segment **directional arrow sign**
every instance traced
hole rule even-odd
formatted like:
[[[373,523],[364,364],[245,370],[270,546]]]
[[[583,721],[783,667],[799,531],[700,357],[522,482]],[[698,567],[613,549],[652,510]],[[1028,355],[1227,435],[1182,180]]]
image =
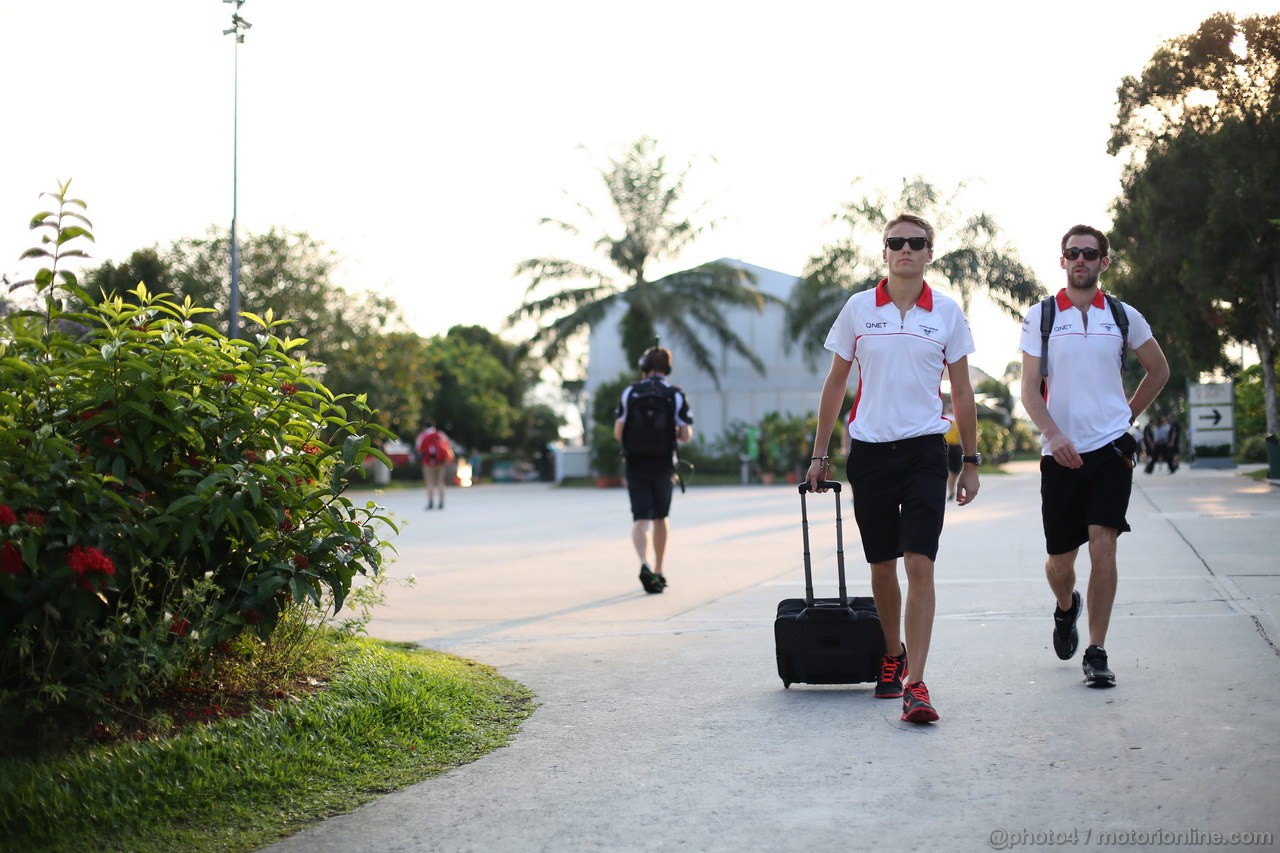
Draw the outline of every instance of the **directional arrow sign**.
[[[1188,422],[1195,443],[1206,443],[1200,440],[1200,433],[1208,431],[1221,431],[1232,432],[1234,425],[1233,410],[1230,405],[1214,404],[1216,405],[1193,405],[1189,407]]]

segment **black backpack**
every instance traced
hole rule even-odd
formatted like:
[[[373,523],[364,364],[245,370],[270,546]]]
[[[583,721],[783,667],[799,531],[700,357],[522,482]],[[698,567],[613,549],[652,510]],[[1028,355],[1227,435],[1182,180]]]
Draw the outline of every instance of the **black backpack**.
[[[1051,295],[1041,302],[1041,332],[1042,344],[1040,364],[1041,384],[1041,394],[1043,398],[1048,375],[1048,354],[1049,340],[1056,312],[1057,295]],[[1127,365],[1127,339],[1129,327],[1127,314],[1122,303],[1110,295],[1103,293],[1115,321],[1121,332],[1121,340],[1119,369],[1123,375]]]
[[[629,455],[660,457],[670,457],[676,447],[676,389],[655,378],[632,384],[627,402],[622,442],[624,451]]]

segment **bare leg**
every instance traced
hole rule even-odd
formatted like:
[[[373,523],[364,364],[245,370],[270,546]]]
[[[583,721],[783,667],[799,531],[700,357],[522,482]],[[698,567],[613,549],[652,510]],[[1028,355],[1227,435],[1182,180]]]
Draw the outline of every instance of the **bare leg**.
[[[1117,556],[1117,541],[1119,533],[1116,529],[1090,524],[1089,529],[1089,550],[1091,561],[1091,570],[1087,592],[1087,603],[1090,638],[1090,644],[1104,647],[1118,584]]]
[[[1069,611],[1073,603],[1072,593],[1075,589],[1076,577],[1074,566],[1077,555],[1078,548],[1066,553],[1057,555],[1049,555],[1046,562],[1046,576],[1057,603],[1058,608],[1064,611]],[[1089,609],[1092,617],[1092,601],[1090,601]]]
[[[902,652],[901,623],[901,591],[897,575],[897,559],[870,565],[872,591],[885,639],[886,652],[892,656],[900,656]]]
[[[904,620],[906,636],[910,650],[909,677],[912,682],[923,681],[926,663],[931,643],[932,630],[935,616],[936,602],[934,579],[934,561],[919,553],[907,552],[904,556],[905,569],[908,581],[908,587]]]
[[[642,563],[647,563],[649,521],[642,519],[634,522],[632,532],[632,541],[636,552]]]
[[[669,530],[667,518],[661,518],[653,520],[653,546],[655,557],[655,563],[653,569],[659,575],[663,574],[663,565]]]

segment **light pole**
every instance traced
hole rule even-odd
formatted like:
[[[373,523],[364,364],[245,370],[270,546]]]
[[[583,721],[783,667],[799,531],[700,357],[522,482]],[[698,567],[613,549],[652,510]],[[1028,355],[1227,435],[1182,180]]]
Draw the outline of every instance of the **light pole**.
[[[232,182],[233,198],[230,234],[230,271],[229,336],[232,340],[238,337],[239,327],[238,317],[239,311],[239,252],[237,236],[237,201],[238,153],[238,46],[244,42],[244,32],[253,26],[238,13],[246,0],[223,0],[224,3],[234,4],[231,27],[222,31],[224,36],[234,34],[233,59],[233,169]]]

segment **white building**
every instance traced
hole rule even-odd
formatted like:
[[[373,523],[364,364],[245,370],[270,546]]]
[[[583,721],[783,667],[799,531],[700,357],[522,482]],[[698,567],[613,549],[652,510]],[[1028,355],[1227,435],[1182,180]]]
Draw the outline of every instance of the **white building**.
[[[744,308],[725,308],[725,316],[751,351],[765,364],[766,372],[762,376],[744,359],[712,339],[707,341],[708,348],[719,354],[715,361],[720,386],[680,351],[679,344],[665,336],[661,327],[657,329],[662,345],[672,348],[674,369],[669,381],[685,390],[691,402],[696,434],[709,442],[716,439],[734,420],[757,425],[765,414],[772,411],[793,414],[816,412],[820,390],[830,362],[829,353],[820,354],[813,368],[806,365],[799,345],[788,347],[784,333],[784,305],[770,303],[760,313]],[[593,395],[602,383],[612,381],[623,373],[640,378],[636,365],[625,362],[618,325],[623,309],[619,305],[591,330],[586,388]],[[752,272],[759,289],[785,303],[797,277],[732,259],[718,261]]]

